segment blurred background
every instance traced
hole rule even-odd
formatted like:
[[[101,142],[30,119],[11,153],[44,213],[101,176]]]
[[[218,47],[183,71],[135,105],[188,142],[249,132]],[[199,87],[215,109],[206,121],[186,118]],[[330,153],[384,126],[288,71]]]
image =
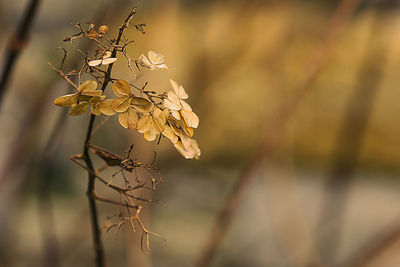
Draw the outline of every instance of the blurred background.
[[[146,34],[142,35],[133,28],[126,30],[126,37],[136,41],[128,52],[133,59],[150,49],[163,54],[170,69],[166,71],[144,72],[137,81],[150,81],[149,88],[160,92],[169,90],[169,77],[183,84],[190,97],[189,102],[200,118],[200,125],[194,135],[202,150],[200,161],[184,160],[168,141],[148,142],[136,132],[123,129],[114,117],[109,120],[98,119],[96,125],[104,123],[94,137],[94,143],[121,155],[134,143],[134,157],[148,162],[157,151],[156,165],[160,167],[163,180],[155,192],[143,191],[142,195],[162,200],[168,207],[144,203],[143,220],[148,229],[165,237],[167,241],[150,238],[151,253],[141,252],[140,233],[124,226],[116,237],[113,231],[103,234],[108,266],[400,266],[400,182],[399,178],[400,148],[399,100],[400,67],[400,2],[379,0],[361,1],[354,0],[222,1],[157,0],[147,1],[77,1],[41,0],[28,39],[17,61],[1,99],[0,126],[0,266],[94,266],[86,191],[87,173],[69,159],[70,155],[81,153],[89,116],[67,117],[64,110],[53,105],[53,99],[72,89],[46,63],[60,64],[63,54],[59,46],[68,49],[65,70],[72,70],[83,61],[76,49],[93,50],[84,40],[66,44],[61,40],[77,31],[72,24],[77,22],[109,25],[113,35],[134,4],[139,7],[134,23],[146,23]],[[31,0],[0,0],[0,72],[4,72],[8,44]],[[118,210],[117,206],[99,203],[99,218],[102,225]],[[132,80],[123,60],[118,60],[113,70],[114,77]],[[118,200],[118,195],[114,195],[98,184],[99,193]]]

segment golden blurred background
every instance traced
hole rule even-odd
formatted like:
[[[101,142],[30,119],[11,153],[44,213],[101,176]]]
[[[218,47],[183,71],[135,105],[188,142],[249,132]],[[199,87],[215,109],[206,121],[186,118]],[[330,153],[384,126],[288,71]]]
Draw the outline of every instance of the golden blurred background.
[[[134,23],[145,23],[146,35],[129,28],[125,36],[136,41],[128,51],[133,59],[152,50],[163,54],[170,69],[159,72],[145,72],[137,81],[150,81],[149,88],[160,92],[169,90],[169,77],[184,85],[190,97],[189,102],[201,120],[195,135],[203,152],[199,161],[184,160],[167,141],[147,143],[139,133],[122,129],[115,118],[106,121],[94,138],[94,143],[121,154],[133,143],[135,156],[150,160],[155,150],[164,181],[153,195],[167,204],[168,208],[145,204],[144,216],[147,227],[165,237],[167,242],[154,238],[150,239],[151,253],[143,253],[140,248],[140,235],[127,227],[120,231],[117,239],[113,232],[103,234],[108,266],[400,266],[400,185],[399,176],[400,150],[399,98],[400,70],[400,6],[398,1],[327,0],[323,1],[199,1],[179,0],[127,1],[67,1],[41,0],[29,38],[18,60],[2,99],[0,116],[0,266],[93,266],[91,234],[86,196],[86,173],[69,160],[69,156],[81,152],[89,116],[69,117],[59,125],[62,109],[53,105],[54,98],[67,92],[67,85],[46,63],[59,64],[63,55],[58,46],[68,49],[66,67],[72,69],[80,56],[75,50],[85,42],[64,43],[61,39],[75,32],[73,22],[100,24],[93,17],[110,26],[112,35],[135,3],[139,8]],[[1,1],[0,6],[0,71],[4,70],[8,41],[18,25],[28,0]],[[200,263],[221,213],[228,200],[236,196],[233,215],[224,228],[225,232],[208,264]],[[54,127],[60,127],[51,161],[42,163]],[[119,78],[132,79],[123,61],[117,61],[112,73]],[[104,223],[117,207],[99,203],[100,222]]]

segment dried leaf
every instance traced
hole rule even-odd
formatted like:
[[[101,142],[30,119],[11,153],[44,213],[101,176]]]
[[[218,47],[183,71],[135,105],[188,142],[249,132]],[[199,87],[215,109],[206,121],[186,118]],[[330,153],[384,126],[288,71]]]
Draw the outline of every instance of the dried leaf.
[[[112,104],[114,100],[115,99],[107,99],[99,104],[99,108],[102,113],[110,116],[116,114],[116,111],[112,108]]]
[[[61,107],[69,107],[76,103],[78,98],[78,95],[76,94],[69,94],[67,95],[66,95],[59,97],[54,100],[54,104]]]
[[[134,108],[140,112],[144,113],[148,113],[152,111],[154,105],[148,100],[144,98],[140,97],[132,97],[131,100],[131,104]]]
[[[119,113],[124,112],[129,108],[130,104],[130,98],[125,96],[126,97],[119,97],[113,100],[112,104],[112,108],[117,112]]]
[[[98,30],[99,33],[103,35],[107,33],[109,31],[109,27],[106,25],[101,25]]]
[[[78,91],[81,92],[95,91],[97,89],[98,85],[96,81],[92,80],[88,80],[84,82],[78,87]]]
[[[75,104],[74,104],[69,111],[69,115],[73,115],[75,116],[80,115],[84,113],[85,113],[88,108],[88,103],[84,102],[79,103]]]
[[[125,128],[131,129],[135,129],[138,121],[138,116],[135,111],[131,108],[130,107],[127,111],[119,114],[119,121],[121,125]]]
[[[92,30],[88,32],[87,37],[90,39],[95,39],[98,35],[98,33],[94,30]]]
[[[131,93],[131,88],[128,82],[124,80],[121,79],[114,83],[112,89],[115,95],[119,97],[125,96],[129,96]]]

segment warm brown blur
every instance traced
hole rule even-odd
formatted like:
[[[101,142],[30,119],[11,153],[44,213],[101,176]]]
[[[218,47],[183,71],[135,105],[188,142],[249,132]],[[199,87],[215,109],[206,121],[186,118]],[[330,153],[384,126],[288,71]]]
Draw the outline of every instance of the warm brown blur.
[[[140,251],[140,237],[124,226],[115,240],[114,231],[102,234],[109,266],[195,266],[204,250],[211,230],[243,171],[259,156],[260,165],[250,174],[254,176],[244,189],[226,233],[216,250],[210,266],[400,266],[400,182],[399,178],[400,150],[400,104],[400,7],[396,1],[362,1],[338,30],[336,38],[324,40],[339,1],[151,1],[137,0],[138,13],[134,21],[146,24],[144,36],[133,29],[127,30],[127,37],[136,41],[128,52],[133,59],[150,50],[162,53],[171,69],[138,77],[140,81],[151,79],[150,88],[160,92],[169,90],[168,78],[177,79],[191,96],[189,102],[201,120],[195,135],[203,152],[199,161],[183,159],[168,141],[148,142],[138,133],[122,129],[115,118],[108,120],[94,138],[94,142],[121,154],[133,143],[135,156],[151,161],[155,150],[163,181],[154,197],[168,204],[168,209],[151,203],[144,206],[144,219],[148,228],[166,237],[167,241],[150,238],[151,254]],[[62,46],[68,50],[66,65],[72,67],[79,41],[69,44],[61,41],[75,30],[71,23],[91,21],[109,1],[64,1],[48,0],[42,2],[28,43],[18,60],[0,109],[0,266],[93,266],[88,208],[85,194],[87,179],[85,172],[69,160],[69,155],[81,153],[88,116],[70,117],[62,124],[54,155],[46,165],[41,162],[48,141],[63,110],[52,103],[55,97],[65,94],[68,86],[46,63],[60,64],[63,54],[57,47]],[[2,69],[8,38],[16,27],[27,1],[0,1],[0,73]],[[101,16],[114,35],[132,2],[119,0]],[[100,223],[105,223],[118,207],[99,203]],[[129,79],[130,74],[122,61],[116,63],[113,72],[119,78]],[[272,143],[267,153],[253,154],[268,141]],[[322,65],[316,68],[314,58],[324,52]],[[50,192],[50,198],[41,198],[43,191]],[[285,120],[282,127],[275,127],[279,119]],[[294,103],[298,90],[305,90]],[[290,115],[281,115],[284,106]],[[273,134],[276,139],[264,140]]]

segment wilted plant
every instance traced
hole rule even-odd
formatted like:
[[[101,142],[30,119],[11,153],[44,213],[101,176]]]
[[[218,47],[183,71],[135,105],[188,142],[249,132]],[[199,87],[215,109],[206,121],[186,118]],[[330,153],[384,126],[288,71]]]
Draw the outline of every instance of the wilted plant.
[[[139,32],[144,33],[144,24],[134,24],[130,23],[137,9],[133,8],[124,22],[119,28],[116,38],[108,38],[109,26],[101,25],[96,31],[94,22],[85,27],[78,23],[74,25],[79,31],[63,41],[72,42],[78,39],[88,39],[96,43],[97,50],[92,54],[77,50],[83,55],[84,61],[80,69],[71,71],[67,73],[50,65],[55,70],[74,88],[75,92],[57,98],[54,102],[57,106],[70,108],[69,114],[75,116],[89,113],[90,119],[82,154],[71,156],[72,160],[88,172],[88,183],[87,194],[89,201],[93,235],[93,243],[96,254],[96,266],[104,266],[104,255],[100,235],[100,228],[97,216],[96,200],[120,205],[116,223],[108,225],[106,229],[116,228],[116,234],[124,224],[129,223],[134,231],[137,226],[142,230],[142,248],[149,250],[149,235],[160,236],[147,230],[140,218],[142,207],[137,203],[141,201],[162,203],[158,201],[140,197],[135,193],[140,187],[155,190],[160,178],[157,168],[153,166],[154,162],[144,163],[132,158],[132,145],[125,158],[91,143],[91,138],[94,133],[93,127],[95,119],[99,116],[118,116],[118,120],[121,126],[130,130],[135,130],[143,134],[145,140],[152,141],[165,137],[170,140],[179,153],[187,159],[198,159],[201,153],[198,144],[193,138],[194,130],[199,124],[199,119],[186,101],[188,96],[183,87],[175,81],[170,79],[172,89],[165,93],[160,93],[147,89],[150,83],[148,81],[141,85],[137,85],[136,72],[147,70],[153,71],[168,69],[163,56],[153,51],[149,51],[147,57],[143,54],[137,59],[133,59],[128,55],[127,47],[134,42],[125,38],[124,33],[129,26],[134,26]],[[130,82],[116,77],[112,72],[113,63],[124,57],[133,78]],[[96,179],[120,195],[120,202],[98,195],[95,190],[95,183]],[[106,165],[100,168],[96,169],[91,159],[89,151],[94,153],[105,161]],[[100,177],[100,172],[109,167],[117,167],[118,171],[109,178]],[[148,182],[137,175],[138,168],[144,170],[149,176]],[[111,86],[115,98],[107,99],[104,93]],[[122,177],[124,186],[118,186],[112,182],[118,176]],[[129,181],[127,173],[135,173],[135,184]],[[74,77],[77,82],[73,82]],[[91,77],[86,79],[82,77]]]

